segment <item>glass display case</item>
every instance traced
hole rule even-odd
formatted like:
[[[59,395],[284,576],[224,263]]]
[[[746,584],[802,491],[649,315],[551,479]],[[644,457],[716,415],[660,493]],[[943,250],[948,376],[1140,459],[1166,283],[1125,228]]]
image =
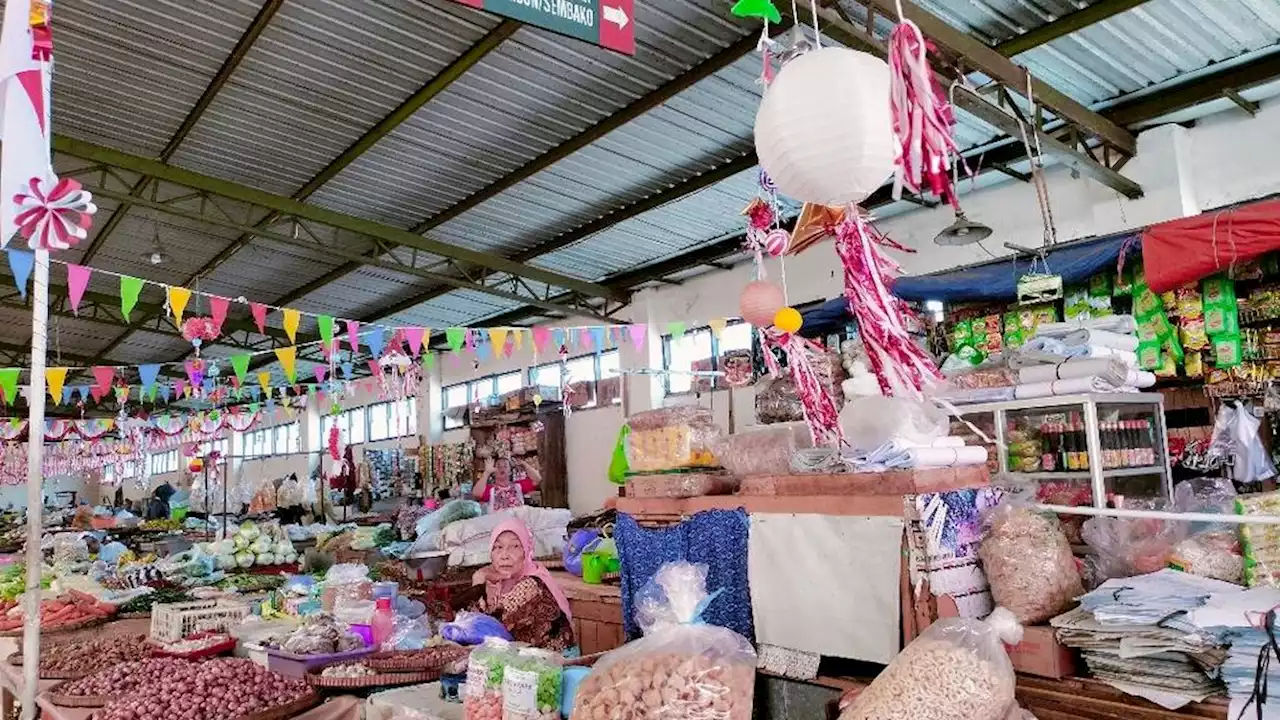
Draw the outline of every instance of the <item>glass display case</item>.
[[[1153,392],[1056,396],[956,406],[960,415],[996,441],[989,445],[989,468],[993,475],[1004,475],[1013,481],[1030,481],[1041,484],[1037,491],[1040,501],[1106,507],[1109,501],[1118,506],[1124,499],[1169,499],[1173,491],[1162,395]],[[967,426],[953,421],[953,434],[966,435],[968,444],[984,443]]]

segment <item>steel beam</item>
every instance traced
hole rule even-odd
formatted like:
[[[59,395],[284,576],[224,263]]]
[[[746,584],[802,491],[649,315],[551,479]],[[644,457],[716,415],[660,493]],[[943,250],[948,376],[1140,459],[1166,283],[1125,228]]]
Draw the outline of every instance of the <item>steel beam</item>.
[[[168,162],[199,121],[214,99],[233,74],[283,4],[284,0],[267,0],[236,44],[202,94],[158,156],[161,162]],[[131,202],[122,202],[100,229],[80,260],[81,264],[89,264],[125,217],[131,206]],[[140,178],[132,189],[130,196],[141,196],[150,182],[148,178]]]
[[[1159,91],[1122,101],[1103,111],[1117,123],[1132,125],[1151,120],[1220,98],[1225,87],[1240,92],[1280,77],[1280,52],[1273,52],[1249,62],[1229,67]]]
[[[556,287],[568,289],[592,296],[623,300],[615,295],[615,291],[599,284],[521,264],[501,257],[453,245],[370,220],[310,204],[241,184],[209,176],[88,142],[57,135],[52,139],[52,147],[55,151],[97,164],[144,175],[173,184],[202,191],[304,220],[365,236],[395,246],[402,246]]]
[[[1050,22],[996,45],[994,49],[1002,55],[1009,57],[1022,53],[1144,4],[1147,0],[1100,0],[1090,5],[1062,16]]]
[[[897,17],[896,4],[900,3],[904,16],[914,22],[925,36],[943,50],[958,57],[972,69],[979,71],[1013,91],[1026,96],[1029,72],[974,37],[955,28],[908,0],[865,0],[869,6],[874,6],[888,17]],[[1090,110],[1068,96],[1042,81],[1030,76],[1031,90],[1037,102],[1065,121],[1085,129],[1101,138],[1105,143],[1130,156],[1136,153],[1136,140],[1131,133],[1115,123]]]

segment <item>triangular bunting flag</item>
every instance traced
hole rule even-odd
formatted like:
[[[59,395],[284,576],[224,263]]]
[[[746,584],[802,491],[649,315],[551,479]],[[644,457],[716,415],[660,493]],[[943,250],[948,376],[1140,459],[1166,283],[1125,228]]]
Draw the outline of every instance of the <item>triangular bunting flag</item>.
[[[466,328],[464,335],[465,337],[464,344],[466,348],[472,351],[476,351],[478,337],[478,333],[470,328]]]
[[[375,326],[365,334],[365,341],[369,348],[371,354],[375,359],[381,356],[385,347],[385,329],[380,326]]]
[[[712,318],[707,324],[716,338],[719,338],[727,325],[727,320],[722,317],[717,318]]]
[[[327,355],[334,337],[334,318],[330,315],[317,315],[317,322],[318,331],[323,341],[323,346]]]
[[[260,303],[250,303],[251,314],[260,333],[265,333],[267,307]]]
[[[169,383],[158,383],[159,393],[163,402],[168,403],[171,397],[171,391]]]
[[[190,289],[179,287],[169,286],[167,289],[167,296],[169,308],[175,319],[175,325],[181,328],[184,313],[192,293]]]
[[[3,390],[4,401],[9,404],[13,403],[17,396],[17,384],[20,372],[20,368],[4,368],[0,370],[0,386]],[[8,251],[11,253],[21,251]]]
[[[297,346],[288,346],[286,347],[275,348],[274,352],[282,367],[286,376],[291,383],[296,382],[296,362]]]
[[[262,393],[269,394],[270,373],[266,371],[261,371],[256,374]]]
[[[589,332],[592,337],[594,348],[598,351],[604,350],[606,344],[605,340],[606,330],[603,326],[590,328]]]
[[[158,385],[153,383],[149,389],[148,397],[148,401],[154,404],[156,400]]]
[[[229,302],[228,298],[217,296],[209,296],[210,315],[217,330],[220,333],[227,317]]]
[[[476,358],[482,362],[487,362],[492,356],[491,345],[487,343],[479,343],[474,349]]]
[[[346,320],[345,323],[348,337],[348,341],[352,351],[359,351],[359,334],[360,322],[353,320]]]
[[[160,368],[160,364],[148,364],[146,365],[140,365],[138,369],[140,380],[144,391],[152,386],[156,382]]]
[[[95,403],[100,402],[106,393],[106,391],[101,388],[96,386],[90,388],[90,395],[92,399]]]
[[[70,387],[63,387],[62,392],[61,399],[61,403],[65,405],[71,403],[72,397],[74,392],[74,388]]]
[[[84,403],[90,399],[90,386],[86,385],[75,388],[81,402]]]
[[[27,285],[34,266],[34,253],[27,251],[11,249],[7,251],[9,266],[14,278],[14,282],[21,296],[25,300],[27,296]]]
[[[509,332],[507,328],[496,327],[488,329],[488,334],[494,350],[495,354],[502,351],[506,344],[507,337]]]
[[[381,377],[383,372],[381,364],[375,359],[370,358],[368,361],[370,372],[373,377]]]
[[[130,321],[130,315],[137,303],[141,291],[145,282],[143,279],[126,275],[122,275],[120,278],[121,309],[126,321]]]
[[[565,330],[560,328],[554,328],[551,333],[552,342],[557,352],[566,345],[566,340],[567,336]]]
[[[628,333],[633,346],[637,349],[641,349],[647,335],[647,326],[644,324],[633,324],[628,327]]]
[[[314,366],[313,372],[317,382],[323,383],[327,374],[327,366],[321,365]]]
[[[91,369],[101,394],[105,394],[109,390],[115,374],[115,368],[107,366],[97,366]]]
[[[239,354],[231,357],[231,361],[236,377],[239,382],[243,383],[248,370],[250,359],[250,354]]]
[[[74,314],[78,315],[78,309],[90,279],[92,270],[88,267],[74,264],[67,264],[67,271],[68,297]]]
[[[423,367],[429,370],[433,368],[435,364],[435,357],[434,353],[429,352],[423,355]]]
[[[68,368],[62,367],[50,367],[45,369],[45,375],[48,391],[54,404],[58,404],[63,395],[65,380],[68,372]]]
[[[684,321],[670,321],[666,327],[668,333],[674,341],[675,340],[683,336],[686,327]]]
[[[343,375],[344,380],[351,380],[353,373],[353,364],[350,362],[343,362],[340,367]]]
[[[464,343],[466,335],[466,329],[459,327],[450,327],[445,330],[446,340],[450,348],[455,352],[460,351]]]
[[[300,320],[300,314],[298,310],[289,308],[282,309],[283,319],[283,326],[288,337],[291,343],[296,343],[296,336]]]
[[[551,331],[547,328],[539,326],[532,328],[532,338],[536,352],[543,352],[547,343],[551,338]]]
[[[250,386],[246,389],[252,399],[256,400],[261,397],[262,390],[260,386]],[[257,410],[255,407],[255,413]]]
[[[174,392],[176,397],[180,397],[186,394],[188,387],[188,380],[179,378],[174,381]]]
[[[421,351],[424,338],[429,335],[429,331],[425,328],[414,328],[411,327],[403,329],[403,333],[412,357],[418,357]]]

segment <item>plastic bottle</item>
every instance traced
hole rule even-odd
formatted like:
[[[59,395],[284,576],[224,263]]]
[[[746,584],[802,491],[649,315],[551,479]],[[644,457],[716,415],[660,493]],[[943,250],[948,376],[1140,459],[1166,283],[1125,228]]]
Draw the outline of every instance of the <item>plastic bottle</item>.
[[[392,599],[388,597],[383,597],[377,599],[372,621],[373,647],[377,650],[383,650],[383,644],[390,640],[393,629],[394,612],[392,608]]]

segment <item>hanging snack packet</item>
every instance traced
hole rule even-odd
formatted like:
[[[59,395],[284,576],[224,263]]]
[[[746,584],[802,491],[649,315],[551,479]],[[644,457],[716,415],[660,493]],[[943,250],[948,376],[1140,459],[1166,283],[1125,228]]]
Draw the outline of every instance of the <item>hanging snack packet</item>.
[[[1203,300],[1206,309],[1210,306],[1235,308],[1237,303],[1234,285],[1234,281],[1223,274],[1219,274],[1204,279],[1201,284]]]
[[[1238,312],[1235,307],[1211,306],[1205,310],[1205,327],[1207,334],[1211,337],[1234,334],[1238,332]]]
[[[1088,292],[1090,296],[1097,297],[1105,297],[1109,298],[1112,294],[1112,281],[1113,273],[1108,270],[1104,270],[1095,274],[1090,277],[1088,285]]]
[[[972,321],[968,320],[960,320],[955,323],[951,330],[950,337],[950,346],[954,352],[959,348],[966,345],[973,345]]]
[[[1136,318],[1143,319],[1147,318],[1163,309],[1163,304],[1159,297],[1149,290],[1151,289],[1144,287],[1135,289],[1133,304],[1133,313]]]
[[[1238,366],[1243,362],[1241,338],[1237,335],[1226,335],[1213,338],[1212,346],[1215,358],[1214,363],[1217,368],[1226,368]]]
[[[1140,342],[1137,349],[1138,365],[1143,370],[1155,371],[1161,365],[1163,353],[1160,344],[1153,342]]]

